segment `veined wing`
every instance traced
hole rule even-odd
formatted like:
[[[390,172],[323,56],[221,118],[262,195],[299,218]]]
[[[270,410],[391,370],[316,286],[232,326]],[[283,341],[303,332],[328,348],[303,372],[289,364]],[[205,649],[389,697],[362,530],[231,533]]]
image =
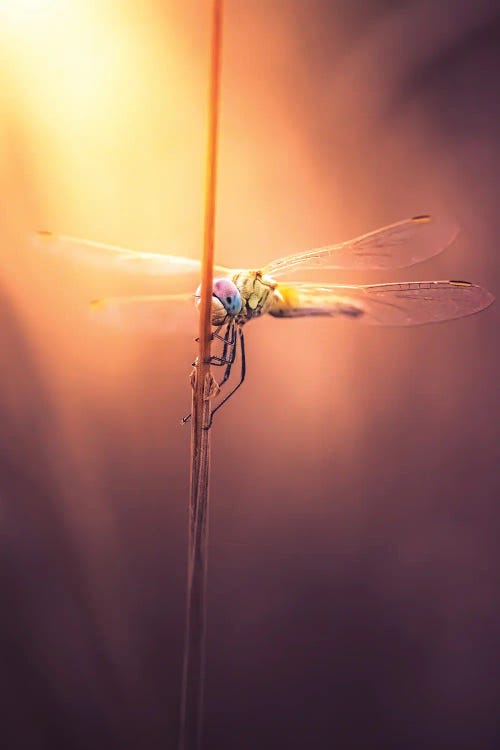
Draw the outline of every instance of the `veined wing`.
[[[193,293],[185,294],[123,296],[95,299],[90,302],[90,314],[96,322],[109,324],[125,331],[141,331],[153,333],[166,333],[178,330],[191,330],[193,325],[196,314]]]
[[[444,321],[462,317],[476,313],[488,307],[494,300],[493,295],[482,287],[463,281],[422,281],[353,286],[304,283],[277,286],[274,305],[269,314],[279,317],[322,316],[347,316],[375,325],[408,326]]]
[[[446,220],[423,215],[398,222],[345,242],[318,248],[279,259],[272,262],[263,269],[264,273],[274,277],[279,277],[285,273],[319,268],[332,269],[361,270],[365,269],[382,270],[408,267],[438,254],[450,244],[456,236],[458,229],[454,224]]]
[[[38,248],[56,255],[72,259],[85,264],[94,266],[113,273],[147,277],[155,276],[190,275],[199,278],[201,267],[200,261],[180,256],[157,253],[136,251],[111,245],[43,231],[35,234],[35,243]],[[214,266],[214,273],[223,276],[230,275],[231,271],[221,266]]]

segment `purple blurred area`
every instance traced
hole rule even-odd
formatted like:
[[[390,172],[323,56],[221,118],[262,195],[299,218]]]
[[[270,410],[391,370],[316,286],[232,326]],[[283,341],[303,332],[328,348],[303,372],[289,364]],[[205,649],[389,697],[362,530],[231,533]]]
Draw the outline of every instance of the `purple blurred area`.
[[[105,292],[85,269],[73,273],[29,248],[30,231],[43,228],[139,248],[200,256],[209,3],[102,1],[108,15],[66,25],[62,42],[51,19],[41,40],[26,18],[3,26],[3,98],[0,104],[0,250],[2,254],[0,354],[1,747],[10,750],[155,750],[175,748],[184,627],[189,451],[189,431],[178,423],[190,406],[189,372],[195,349],[195,321],[164,338],[102,329],[81,316],[85,300]],[[500,520],[498,303],[480,315],[430,328],[374,330],[332,320],[261,320],[246,328],[248,378],[238,395],[218,414],[213,434],[209,569],[205,750],[307,749],[492,750],[500,746],[498,717]],[[416,268],[391,275],[335,276],[340,281],[465,278],[499,294],[498,200],[500,188],[500,11],[495,1],[273,0],[263,3],[226,2],[217,259],[229,265],[258,267],[272,257],[348,238],[410,215],[432,212],[457,218],[462,232],[446,253]]]

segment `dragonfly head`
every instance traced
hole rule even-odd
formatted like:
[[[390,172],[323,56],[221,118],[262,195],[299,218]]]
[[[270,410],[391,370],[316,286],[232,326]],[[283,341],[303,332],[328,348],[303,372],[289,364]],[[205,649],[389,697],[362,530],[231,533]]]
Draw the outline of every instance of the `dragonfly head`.
[[[234,317],[240,313],[243,306],[241,295],[237,287],[230,279],[224,278],[217,278],[213,282],[211,321],[214,326],[221,325],[226,320],[227,316]],[[195,292],[196,305],[199,309],[201,284]]]

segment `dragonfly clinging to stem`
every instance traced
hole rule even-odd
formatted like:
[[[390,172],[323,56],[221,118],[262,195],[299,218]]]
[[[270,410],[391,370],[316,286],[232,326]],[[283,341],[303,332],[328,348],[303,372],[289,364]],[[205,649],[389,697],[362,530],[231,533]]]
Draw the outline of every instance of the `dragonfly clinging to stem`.
[[[285,275],[307,270],[387,270],[409,267],[436,255],[451,243],[457,232],[455,225],[423,214],[395,223],[348,241],[282,257],[257,270],[215,267],[212,302],[213,339],[221,344],[221,353],[211,358],[211,363],[224,368],[220,387],[228,381],[239,351],[241,368],[238,382],[214,409],[208,427],[212,424],[214,414],[242,384],[246,371],[243,326],[264,314],[279,318],[322,316],[345,318],[372,325],[409,326],[445,321],[477,313],[493,303],[493,295],[482,287],[466,281],[441,280],[352,285],[341,285],[322,282],[283,282],[276,280]],[[200,274],[200,262],[180,256],[135,251],[95,242],[40,231],[37,236],[41,244],[52,252],[104,267],[110,271],[140,277],[195,276]],[[112,297],[91,301],[91,308],[115,324],[130,324],[166,330],[177,321],[179,311],[192,301],[199,302],[198,291],[188,293]]]

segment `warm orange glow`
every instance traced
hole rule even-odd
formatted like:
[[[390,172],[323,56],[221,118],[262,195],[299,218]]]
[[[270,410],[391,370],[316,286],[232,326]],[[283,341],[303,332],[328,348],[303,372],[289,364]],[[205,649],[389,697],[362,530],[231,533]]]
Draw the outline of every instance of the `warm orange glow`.
[[[61,0],[0,0],[0,13],[7,18],[17,18],[24,21],[28,20],[35,14],[46,12],[48,10],[62,4]]]
[[[201,258],[210,2],[173,0],[0,0],[0,436],[2,584],[2,741],[3,747],[174,747],[177,721],[184,594],[186,508],[189,489],[189,427],[179,423],[190,410],[189,372],[196,353],[197,317],[181,321],[175,304],[165,335],[103,326],[88,303],[130,294],[194,293],[198,282],[178,290],[176,279],[123,290],[100,269],[69,264],[29,245],[32,232],[42,230],[143,250]],[[426,747],[445,739],[459,747],[494,747],[499,725],[491,660],[498,580],[497,498],[498,304],[481,315],[437,326],[408,329],[357,327],[356,320],[263,318],[246,326],[246,383],[217,416],[213,437],[209,654],[210,747],[285,747]],[[407,273],[329,274],[328,283],[375,283],[432,278],[470,279],[498,293],[498,91],[494,3],[260,2],[226,1],[215,263],[258,269],[274,258],[347,239],[406,217],[434,214],[456,219],[463,230],[448,251]]]
[[[131,389],[142,395],[146,361],[158,373],[156,399],[170,405],[174,421],[189,410],[189,386],[185,378],[194,355],[193,331],[181,330],[164,344],[145,336],[112,336],[87,319],[88,301],[124,292],[107,286],[98,271],[82,267],[70,268],[30,252],[26,237],[39,228],[123,246],[200,258],[201,253],[208,42],[208,7],[186,3],[104,0],[95,4],[84,0],[23,3],[0,3],[1,13],[17,20],[0,28],[5,64],[2,69],[1,194],[10,200],[8,218],[2,210],[3,253],[7,256],[12,289],[62,413],[80,444],[86,440],[73,394],[80,393],[115,410],[133,436],[141,434],[134,417]],[[222,99],[219,207],[215,261],[238,267],[260,267],[274,257],[348,238],[403,217],[431,213],[470,217],[476,209],[454,170],[453,160],[417,106],[398,119],[383,116],[384,90],[377,99],[378,77],[392,82],[394,73],[390,59],[374,64],[373,48],[383,50],[392,37],[389,25],[350,48],[349,58],[324,67],[321,78],[314,76],[302,54],[298,17],[251,3],[228,4]],[[370,408],[387,399],[395,403],[414,398],[409,372],[419,333],[367,332],[329,321],[264,321],[257,322],[248,332],[248,377],[237,403],[222,418],[238,420],[258,401],[270,425],[284,419],[290,402],[308,447],[295,446],[292,429],[279,432],[291,436],[281,443],[295,457],[314,453],[330,416],[335,415],[335,452],[347,467],[354,461]],[[472,248],[464,239],[418,274],[440,278],[457,276],[487,282],[478,272],[479,243]],[[457,376],[451,358],[439,359],[440,383],[452,383]],[[432,330],[425,342],[428,350],[442,351],[443,331]],[[250,419],[248,440],[260,445],[262,427]],[[133,289],[134,294],[178,291],[171,279],[168,288]],[[459,323],[446,331],[446,344],[452,348]],[[352,281],[398,280],[401,276],[358,278]],[[433,404],[434,414],[448,409],[446,400]],[[332,27],[331,49],[343,40]],[[390,360],[394,369],[388,378],[383,364]],[[352,279],[340,274],[331,280],[346,283]],[[181,442],[189,439],[186,432],[175,437]],[[262,447],[272,453],[273,440]]]

